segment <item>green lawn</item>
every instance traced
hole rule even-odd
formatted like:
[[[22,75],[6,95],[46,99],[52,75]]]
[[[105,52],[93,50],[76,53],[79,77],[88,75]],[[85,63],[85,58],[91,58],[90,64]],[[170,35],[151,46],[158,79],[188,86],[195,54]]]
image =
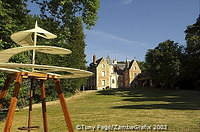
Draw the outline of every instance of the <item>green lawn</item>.
[[[143,125],[151,126],[152,129],[154,125],[168,125],[168,131],[183,132],[200,132],[200,92],[194,91],[179,91],[165,90],[138,88],[139,89],[125,90],[116,89],[114,90],[107,90],[89,93],[72,99],[68,102],[74,126],[79,125],[89,126],[104,125],[114,125],[145,126]],[[63,115],[59,104],[48,105],[47,112],[48,110],[49,128],[49,132],[62,132],[66,131]],[[27,110],[23,110],[16,113],[16,114],[12,131],[16,132],[18,127],[26,125],[27,118]],[[33,125],[38,125],[42,127],[41,109],[39,108],[34,108],[33,113]],[[3,122],[0,122],[0,128],[3,128],[4,124]],[[38,131],[42,131],[42,128],[41,129]]]

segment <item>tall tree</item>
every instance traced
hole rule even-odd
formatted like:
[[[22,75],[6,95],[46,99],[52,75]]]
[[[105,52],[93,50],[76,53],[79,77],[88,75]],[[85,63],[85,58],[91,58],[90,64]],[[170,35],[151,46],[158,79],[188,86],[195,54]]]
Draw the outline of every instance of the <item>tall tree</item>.
[[[186,50],[187,54],[194,55],[199,55],[200,53],[200,15],[197,19],[196,23],[193,24],[188,26],[186,30],[185,31],[186,35],[185,38],[187,42],[187,45]]]
[[[57,21],[62,25],[65,27],[68,27],[68,24],[72,22],[75,17],[79,17],[84,24],[86,24],[86,28],[90,28],[95,25],[97,18],[97,14],[99,7],[99,1],[101,0],[42,0],[44,1],[38,0],[33,0],[41,6],[42,17],[50,17]]]
[[[49,23],[54,23],[58,24],[54,26],[49,26],[50,32],[51,30],[58,35],[57,43],[60,47],[67,48],[71,50],[72,50],[72,54],[63,57],[57,56],[57,59],[52,59],[51,63],[53,64],[66,66],[76,68],[85,69],[86,65],[85,56],[84,49],[85,51],[85,45],[84,38],[85,38],[83,30],[85,26],[88,29],[95,25],[97,18],[97,12],[99,8],[99,0],[42,0],[44,1],[38,0],[34,0],[36,3],[40,5],[42,14],[41,15],[42,19],[49,20],[45,22],[52,21]],[[81,79],[77,80],[79,81],[68,80],[66,81],[62,81],[63,85],[68,89],[71,89],[71,91],[75,91],[77,89],[82,85],[84,81]],[[44,61],[39,61],[42,62],[46,62]]]
[[[147,66],[146,62],[142,61],[137,61],[138,64],[142,72],[146,71]]]
[[[0,48],[2,49],[6,49],[12,47],[13,47],[13,43],[10,38],[10,35],[14,32],[18,31],[20,28],[20,30],[24,29],[24,24],[26,20],[26,17],[28,13],[28,11],[26,8],[25,0],[10,1],[6,0],[1,0],[0,3],[0,30]]]
[[[161,86],[161,87],[170,88],[175,88],[176,84],[177,86],[177,81],[179,77],[180,73],[180,64],[181,66],[180,60],[182,49],[178,44],[173,41],[169,40],[166,41],[161,43],[154,49],[149,49],[146,55],[147,71],[149,72],[152,77],[154,83]]]
[[[200,89],[200,53],[200,15],[197,19],[196,23],[189,25],[185,31],[186,37],[185,37],[187,45],[186,46],[184,58],[182,60],[183,65],[182,80],[183,87],[195,88]]]
[[[27,25],[26,20],[27,20],[28,12],[29,12],[26,7],[26,0],[18,0],[14,1],[10,0],[0,0],[0,50],[6,49],[18,46],[18,45],[11,40],[10,37],[11,34],[17,31],[25,29]],[[26,55],[29,53],[22,53],[11,58],[9,61],[14,62],[26,62],[30,61],[28,56]],[[27,85],[23,87],[22,87],[20,96],[24,98],[21,98],[18,105],[23,105],[23,100],[25,99],[27,90]],[[7,104],[8,106],[10,94],[12,94],[12,88],[9,88],[9,93],[5,100],[3,102],[5,107]],[[5,74],[2,72],[0,72],[0,89],[1,89],[5,78]]]
[[[85,47],[83,27],[90,29],[93,25],[94,26],[97,19],[97,13],[99,6],[99,0],[51,0],[30,0],[35,2],[40,5],[41,12],[40,16],[35,16],[28,14],[29,10],[27,10],[26,4],[27,0],[19,0],[15,1],[7,0],[1,0],[0,3],[0,49],[6,49],[17,46],[14,42],[11,41],[10,36],[14,32],[28,29],[33,28],[36,19],[40,26],[53,33],[57,35],[59,38],[49,41],[44,39],[38,38],[38,44],[56,46],[70,49],[74,52],[70,55],[63,56],[61,55],[51,55],[39,53],[36,54],[36,63],[39,64],[59,65],[83,69],[85,69],[85,64],[86,64],[84,51]],[[82,85],[84,84],[84,80],[80,79],[76,80],[72,80],[62,81],[64,87],[65,93],[69,91],[73,92]],[[26,63],[26,62],[30,63],[31,59],[30,52],[26,52],[18,55],[14,57],[12,57],[10,61],[15,62],[21,62]],[[56,95],[54,90],[48,89],[47,92],[50,96],[49,100],[55,99]],[[23,88],[22,100],[25,100],[27,89],[28,83],[27,81],[27,85]],[[4,78],[4,74],[0,73],[0,90],[3,83]],[[52,83],[48,82],[49,87],[53,87]],[[24,101],[20,101],[22,105]]]

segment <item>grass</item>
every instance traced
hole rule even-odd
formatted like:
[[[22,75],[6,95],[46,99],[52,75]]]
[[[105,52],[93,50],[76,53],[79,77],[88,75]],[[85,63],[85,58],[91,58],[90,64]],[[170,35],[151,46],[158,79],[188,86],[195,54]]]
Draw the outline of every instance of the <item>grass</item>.
[[[128,90],[116,89],[94,92],[77,97],[72,99],[68,101],[68,104],[72,118],[74,126],[79,125],[91,126],[102,125],[128,125],[132,126],[137,125],[145,125],[149,126],[158,125],[167,125],[170,132],[200,132],[200,92],[196,91],[170,90],[165,90],[142,88],[138,88],[136,89]],[[59,104],[53,104],[47,106],[49,129],[50,132],[63,132],[67,130],[65,124],[62,112]],[[14,123],[12,129],[13,132],[19,131],[16,128],[26,125],[27,117],[27,110],[23,110],[16,113]],[[33,114],[32,125],[37,125],[42,127],[41,108],[34,108],[32,114]],[[4,123],[0,121],[0,128],[3,128]],[[39,131],[43,131],[41,127]]]

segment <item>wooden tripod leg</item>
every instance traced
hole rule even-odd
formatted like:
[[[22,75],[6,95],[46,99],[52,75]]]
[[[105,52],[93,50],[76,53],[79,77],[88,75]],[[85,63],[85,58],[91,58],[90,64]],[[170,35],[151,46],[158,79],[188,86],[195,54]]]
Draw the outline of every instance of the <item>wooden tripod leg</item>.
[[[15,79],[12,77],[14,76],[8,75],[4,83],[4,85],[1,91],[0,92],[0,109],[3,107],[2,102],[2,100],[6,95],[11,82]]]
[[[10,128],[11,130],[13,120],[16,107],[17,103],[18,98],[17,100],[17,98],[19,93],[20,87],[22,80],[22,78],[21,73],[16,73],[16,78],[14,92],[12,99],[11,97],[11,102],[9,108],[9,110],[7,116],[5,125],[4,130],[4,132],[10,132]]]
[[[31,116],[32,108],[32,104],[33,94],[32,96],[33,92],[32,94],[33,88],[34,79],[32,77],[31,80],[31,87],[29,93],[29,105],[28,118],[28,132],[32,131],[30,130],[31,124],[31,118],[32,120]]]
[[[63,92],[62,92],[60,84],[60,80],[59,79],[55,79],[54,81],[56,86],[56,91],[60,100],[60,104],[61,104],[65,119],[66,124],[68,128],[69,132],[74,132],[72,123],[69,112],[67,106],[64,96]]]
[[[43,121],[44,132],[48,132],[48,128],[47,117],[46,108],[46,104],[45,97],[46,99],[45,89],[44,80],[41,80],[40,89],[41,89],[41,93],[42,107]]]

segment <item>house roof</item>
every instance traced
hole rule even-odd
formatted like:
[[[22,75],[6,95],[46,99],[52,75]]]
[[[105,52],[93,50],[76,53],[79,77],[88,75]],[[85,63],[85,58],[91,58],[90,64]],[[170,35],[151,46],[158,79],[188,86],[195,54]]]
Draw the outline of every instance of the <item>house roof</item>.
[[[117,64],[115,64],[115,67],[119,67],[117,68],[121,70],[130,69],[134,62],[134,60],[130,61],[123,62],[125,61],[117,62]]]
[[[90,65],[90,68],[93,68],[98,66],[99,64],[103,59],[103,57],[97,60],[96,60],[95,64],[93,61]]]
[[[133,64],[135,60],[132,60],[129,64],[128,69],[130,69]]]
[[[124,70],[126,68],[126,64],[124,63],[120,63],[122,64],[116,64],[114,65],[118,68],[116,69]]]
[[[96,64],[99,65],[99,64],[103,59],[103,57],[101,58],[97,60],[96,59]]]
[[[119,74],[123,72],[125,70],[129,70],[133,64],[135,60],[127,61],[120,61],[116,63],[118,64],[114,64],[112,60],[108,57],[106,58],[105,59],[109,65],[113,65],[115,69],[115,71],[119,73]],[[102,56],[101,58],[96,60],[96,63],[92,62],[90,65],[91,69],[93,66],[93,68],[98,66],[100,63],[104,58]]]

